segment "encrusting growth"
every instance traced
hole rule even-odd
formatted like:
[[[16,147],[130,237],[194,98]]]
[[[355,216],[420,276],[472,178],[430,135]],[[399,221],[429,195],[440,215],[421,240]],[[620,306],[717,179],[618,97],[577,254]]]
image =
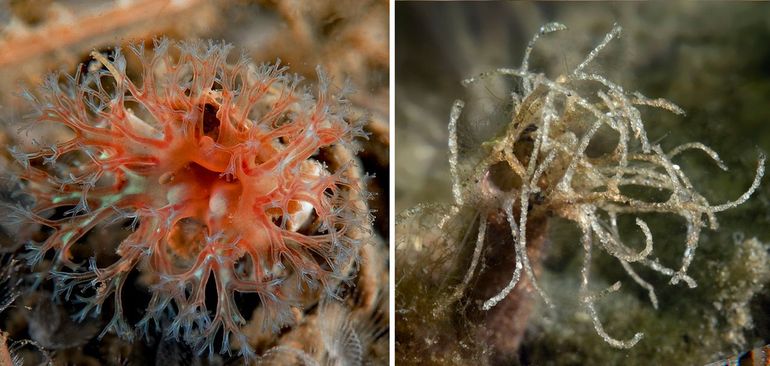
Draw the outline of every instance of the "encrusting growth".
[[[556,22],[542,27],[529,43],[520,68],[502,68],[462,81],[466,86],[491,77],[511,77],[518,81],[519,89],[511,94],[512,106],[509,122],[502,133],[482,145],[482,157],[472,163],[464,161],[458,150],[457,128],[464,106],[464,101],[456,101],[450,113],[449,132],[449,160],[452,182],[453,204],[437,222],[440,229],[465,207],[475,208],[479,222],[475,246],[469,267],[449,296],[449,301],[456,302],[470,293],[470,283],[477,270],[486,266],[478,264],[486,242],[485,235],[492,220],[504,219],[509,227],[514,243],[515,261],[508,285],[479,304],[483,312],[492,309],[509,296],[525,276],[547,305],[553,306],[547,291],[538,284],[528,252],[528,244],[537,238],[526,237],[533,232],[527,225],[545,223],[544,217],[559,217],[575,223],[581,231],[580,241],[584,255],[581,273],[580,297],[597,333],[614,348],[630,348],[640,341],[643,333],[637,333],[628,339],[618,339],[605,332],[595,305],[596,301],[619,289],[621,285],[618,281],[605,290],[596,292],[589,289],[590,274],[593,252],[598,248],[615,258],[634,282],[648,291],[651,304],[657,308],[658,302],[654,288],[634,270],[634,266],[646,267],[669,278],[672,285],[683,282],[692,289],[697,282],[687,274],[695,254],[701,231],[705,226],[715,231],[718,226],[715,214],[742,204],[757,190],[764,172],[765,156],[760,153],[755,177],[748,190],[734,201],[714,206],[695,190],[690,180],[673,160],[679,155],[692,149],[707,154],[723,171],[727,169],[715,151],[700,143],[687,143],[666,152],[657,144],[648,140],[639,107],[652,107],[683,115],[683,110],[667,100],[649,98],[637,92],[629,92],[601,75],[587,71],[587,67],[622,30],[616,25],[578,66],[566,74],[553,79],[529,69],[529,56],[540,36],[567,28]],[[687,233],[680,265],[676,268],[669,268],[661,264],[654,255],[654,238],[646,222],[637,216],[634,220],[644,239],[642,250],[632,248],[620,235],[618,220],[621,215],[636,216],[645,213],[662,213],[679,216],[686,222]],[[591,153],[588,148],[600,133],[617,136],[605,154]],[[665,199],[642,197],[629,193],[642,188],[665,195]],[[419,206],[400,216],[402,223],[424,212],[427,206]]]
[[[351,116],[346,98],[351,89],[334,90],[319,67],[317,95],[299,84],[301,79],[279,64],[256,65],[242,56],[235,64],[226,61],[231,45],[196,42],[171,43],[164,39],[156,41],[151,55],[139,44],[130,49],[142,63],[140,84],[126,75],[126,60],[119,48],[109,57],[95,52],[88,72],[63,77],[52,75],[37,94],[26,93],[37,113],[30,127],[45,123],[67,127],[71,138],[28,152],[15,147],[10,150],[22,168],[18,174],[27,192],[36,200],[31,207],[13,206],[16,218],[51,228],[51,235],[43,243],[28,242],[29,264],[38,265],[49,251],[55,252],[51,270],[56,292],[69,299],[73,292],[84,306],[77,318],[100,312],[108,298],[114,301],[114,314],[101,335],[111,330],[128,339],[136,334],[124,315],[122,292],[128,276],[135,268],[151,276],[150,300],[143,318],[135,326],[144,335],[151,324],[161,328],[166,336],[183,339],[199,352],[230,351],[232,336],[241,355],[254,355],[241,328],[246,322],[236,303],[236,294],[252,295],[267,314],[266,331],[275,331],[290,322],[292,309],[304,307],[308,292],[334,295],[338,282],[348,280],[358,258],[358,249],[371,219],[365,201],[364,182],[354,163],[355,139],[364,136],[362,121]],[[74,245],[98,224],[124,222],[132,231],[121,243],[112,243],[119,258],[110,265],[102,265],[105,259],[92,257],[86,265],[73,260]],[[207,299],[207,285],[216,287],[216,299]],[[214,339],[221,339],[221,347],[214,347]],[[50,216],[58,208],[67,212]]]

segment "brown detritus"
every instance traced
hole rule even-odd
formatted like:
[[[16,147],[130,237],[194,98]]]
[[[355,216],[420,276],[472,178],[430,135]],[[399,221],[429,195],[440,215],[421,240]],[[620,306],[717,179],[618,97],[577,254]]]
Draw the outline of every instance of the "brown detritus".
[[[7,366],[16,365],[9,349],[8,342],[8,338],[6,333],[0,330],[0,366]]]
[[[306,2],[300,1],[263,1],[266,6],[274,8],[284,21],[288,31],[277,32],[275,38],[264,44],[255,53],[255,57],[266,59],[279,57],[292,65],[294,70],[306,75],[312,73],[312,66],[304,61],[309,58],[316,59],[329,71],[330,75],[338,80],[351,79],[356,86],[367,93],[375,90],[380,91],[387,83],[387,71],[389,60],[387,23],[387,2],[373,0],[357,1]],[[375,103],[365,106],[369,110],[387,111],[388,93],[378,93],[375,98],[365,98]],[[293,47],[282,47],[290,43]]]
[[[295,323],[291,332],[287,332],[272,343],[263,338],[260,343],[263,347],[258,363],[262,365],[305,364],[343,365],[361,364],[364,355],[369,355],[367,361],[385,365],[388,356],[387,341],[388,322],[387,315],[387,293],[380,282],[387,283],[387,269],[382,261],[384,247],[381,243],[362,248],[362,264],[356,286],[348,291],[341,302],[335,299],[323,298],[319,302],[308,307],[306,312],[295,312]]]

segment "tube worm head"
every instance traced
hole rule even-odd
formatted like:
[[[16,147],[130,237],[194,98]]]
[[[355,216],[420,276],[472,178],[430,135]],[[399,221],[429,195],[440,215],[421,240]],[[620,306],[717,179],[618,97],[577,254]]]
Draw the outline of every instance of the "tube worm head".
[[[173,43],[163,39],[156,41],[150,55],[141,44],[130,48],[142,63],[137,81],[126,75],[126,59],[118,48],[109,56],[94,52],[90,72],[61,77],[52,75],[37,94],[27,93],[38,112],[30,127],[54,123],[68,128],[71,138],[30,152],[16,152],[21,177],[36,203],[29,209],[17,208],[18,215],[53,229],[45,242],[29,244],[31,262],[36,265],[47,251],[55,252],[52,272],[57,292],[67,295],[92,287],[79,318],[99,310],[110,295],[115,300],[115,313],[107,328],[129,338],[134,334],[123,315],[121,292],[129,273],[143,263],[142,269],[156,279],[146,313],[137,326],[142,331],[168,313],[176,313],[165,334],[182,337],[198,350],[213,349],[214,336],[224,331],[221,351],[229,350],[229,336],[236,337],[242,354],[252,353],[240,329],[245,320],[235,303],[235,294],[255,294],[271,315],[270,329],[278,329],[291,319],[291,309],[301,306],[301,295],[319,290],[334,293],[337,281],[348,279],[364,229],[371,220],[363,198],[362,178],[356,173],[354,139],[363,136],[360,122],[350,115],[344,93],[335,93],[323,71],[318,70],[319,84],[314,94],[278,63],[257,65],[243,57],[233,64],[226,61],[231,45],[197,42]],[[115,246],[119,260],[105,267],[92,258],[89,264],[75,263],[71,254],[73,246],[101,222],[128,221],[133,232]],[[45,217],[43,213],[66,207],[63,217]],[[216,286],[216,299],[206,299],[207,284]]]

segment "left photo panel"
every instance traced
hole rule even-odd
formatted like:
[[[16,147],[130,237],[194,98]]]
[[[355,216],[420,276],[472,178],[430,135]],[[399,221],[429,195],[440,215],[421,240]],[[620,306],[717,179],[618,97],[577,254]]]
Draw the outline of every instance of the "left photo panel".
[[[255,365],[388,365],[390,355],[389,226],[389,135],[389,3],[381,0],[350,1],[140,0],[118,1],[0,0],[0,365]]]

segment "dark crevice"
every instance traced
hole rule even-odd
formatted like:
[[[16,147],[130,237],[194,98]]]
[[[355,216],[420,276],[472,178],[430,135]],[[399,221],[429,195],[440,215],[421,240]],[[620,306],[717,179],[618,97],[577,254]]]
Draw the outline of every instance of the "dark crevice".
[[[203,134],[210,137],[216,141],[219,136],[220,121],[217,116],[218,108],[215,106],[208,103],[204,105],[203,112]]]

